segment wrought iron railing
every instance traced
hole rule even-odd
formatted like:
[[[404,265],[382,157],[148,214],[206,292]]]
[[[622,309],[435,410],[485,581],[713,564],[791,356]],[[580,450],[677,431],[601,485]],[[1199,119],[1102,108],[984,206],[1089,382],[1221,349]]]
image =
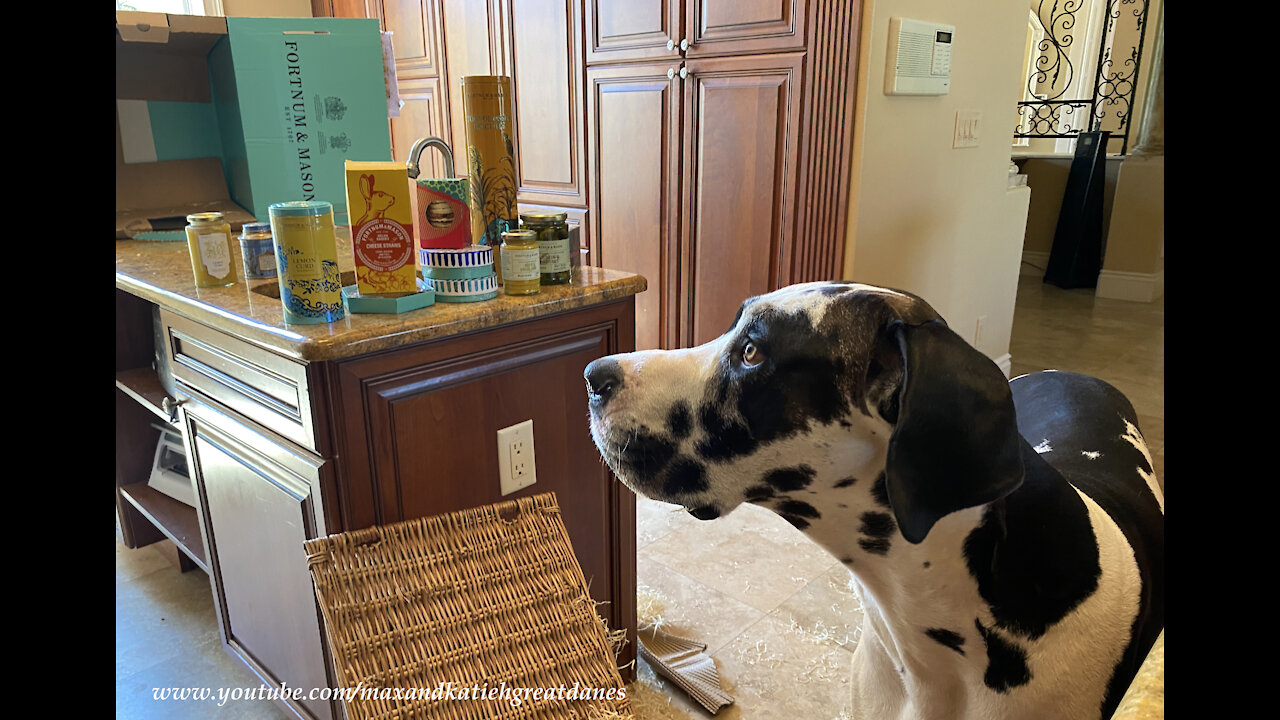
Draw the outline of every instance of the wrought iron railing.
[[[1062,99],[1081,90],[1070,51],[1075,39],[1076,16],[1087,7],[1085,0],[1041,0],[1035,14],[1043,29],[1044,37],[1038,44],[1036,60],[1027,81],[1027,94],[1037,99],[1018,102],[1018,120],[1014,138],[1070,138],[1087,131],[1109,130],[1112,138],[1121,141],[1120,154],[1127,152],[1132,116],[1132,108],[1140,66],[1149,0],[1090,0],[1107,3],[1101,15],[1098,57],[1090,98]]]

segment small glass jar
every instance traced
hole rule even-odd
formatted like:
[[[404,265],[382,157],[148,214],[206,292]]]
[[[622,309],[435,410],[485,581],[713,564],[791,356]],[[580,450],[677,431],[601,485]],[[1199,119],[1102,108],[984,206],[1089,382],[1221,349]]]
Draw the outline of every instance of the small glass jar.
[[[501,233],[503,240],[500,252],[504,292],[508,295],[528,295],[540,292],[540,280],[539,249],[537,241],[537,234],[530,230],[514,230]]]
[[[242,228],[242,233],[239,238],[242,262],[246,279],[275,278],[277,274],[271,227],[270,223],[245,223]]]
[[[202,288],[230,286],[238,282],[231,237],[230,225],[221,212],[206,212],[187,215],[188,224],[186,231],[196,287]]]
[[[324,201],[293,201],[269,205],[269,210],[278,270],[278,283],[286,323],[303,324],[329,323],[342,319],[345,315],[338,264],[332,204]]]
[[[560,212],[521,213],[521,219],[525,228],[537,233],[540,256],[540,281],[542,285],[566,284],[570,282],[571,274],[571,247],[566,213]]]

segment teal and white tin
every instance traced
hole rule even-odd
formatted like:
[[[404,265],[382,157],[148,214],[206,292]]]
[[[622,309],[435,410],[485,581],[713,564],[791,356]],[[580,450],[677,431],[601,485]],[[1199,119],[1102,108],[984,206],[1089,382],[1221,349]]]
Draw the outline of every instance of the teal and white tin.
[[[435,301],[443,303],[460,303],[481,301],[496,298],[498,289],[496,274],[491,273],[487,276],[476,278],[452,279],[438,279],[428,278],[424,280],[435,292]]]

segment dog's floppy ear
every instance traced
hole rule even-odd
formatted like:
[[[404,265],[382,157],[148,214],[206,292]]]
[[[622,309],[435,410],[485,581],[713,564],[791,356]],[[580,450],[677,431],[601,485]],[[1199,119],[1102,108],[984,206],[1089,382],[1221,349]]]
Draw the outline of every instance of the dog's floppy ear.
[[[898,417],[887,452],[886,489],[901,532],[909,542],[920,543],[938,520],[951,512],[990,502],[1009,494],[1021,484],[1024,473],[1013,401],[1007,381],[993,362],[965,342],[939,319],[916,325],[896,322],[892,329],[903,357],[903,373],[898,396]]]

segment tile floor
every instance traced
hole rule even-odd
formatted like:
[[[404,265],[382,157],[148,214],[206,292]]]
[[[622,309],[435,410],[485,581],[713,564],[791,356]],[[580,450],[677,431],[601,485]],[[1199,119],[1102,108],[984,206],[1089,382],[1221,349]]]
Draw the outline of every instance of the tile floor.
[[[849,716],[852,699],[848,677],[861,619],[859,600],[851,590],[848,573],[836,560],[770,511],[745,505],[730,515],[712,522],[699,522],[675,506],[642,500],[638,504],[637,572],[641,618],[659,618],[670,631],[703,641],[715,659],[724,685],[737,701],[715,717],[729,720],[784,717],[841,718]],[[180,575],[156,549],[127,550],[116,533],[116,705],[118,718],[232,718],[280,720],[286,713],[267,703],[233,702],[221,708],[213,704],[158,702],[150,697],[153,686],[257,687],[254,677],[221,649],[207,576],[197,570]],[[1062,290],[1025,276],[1020,281],[1010,350],[1014,375],[1053,367],[1101,376],[1125,392],[1136,408],[1162,484],[1164,479],[1163,300],[1148,304],[1095,299],[1091,290]],[[707,718],[708,714],[642,663],[631,692],[640,720]]]

